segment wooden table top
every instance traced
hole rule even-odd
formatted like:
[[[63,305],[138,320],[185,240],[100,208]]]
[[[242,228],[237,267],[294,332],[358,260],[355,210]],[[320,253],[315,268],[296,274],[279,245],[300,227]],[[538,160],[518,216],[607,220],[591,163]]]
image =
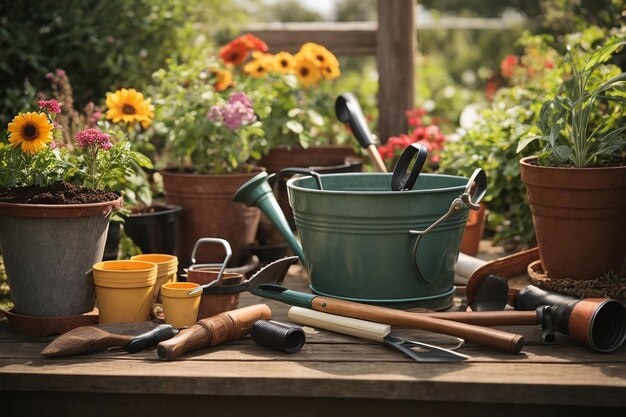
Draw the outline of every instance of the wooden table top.
[[[460,350],[472,359],[454,363],[417,363],[382,344],[306,327],[306,342],[301,352],[287,355],[256,344],[250,336],[215,347],[189,352],[176,361],[166,362],[158,359],[155,348],[131,355],[122,351],[101,351],[72,357],[44,358],[39,353],[54,337],[30,338],[14,333],[3,319],[0,326],[0,409],[9,411],[8,415],[77,415],[88,411],[90,416],[145,414],[157,415],[184,410],[190,415],[205,415],[211,411],[221,416],[238,415],[287,415],[310,416],[348,414],[372,415],[391,412],[395,415],[471,415],[475,414],[544,415],[568,412],[591,415],[623,415],[626,405],[626,346],[611,354],[599,354],[561,334],[553,345],[541,346],[539,326],[518,326],[504,329],[524,335],[526,342],[521,354],[508,354],[470,343]],[[449,337],[412,329],[393,328],[393,333],[407,338],[450,347],[454,343]],[[239,306],[264,303],[270,306],[274,320],[287,322],[287,312],[290,306],[244,293]],[[289,289],[306,290],[307,284],[304,271],[299,265],[293,265],[283,284]]]

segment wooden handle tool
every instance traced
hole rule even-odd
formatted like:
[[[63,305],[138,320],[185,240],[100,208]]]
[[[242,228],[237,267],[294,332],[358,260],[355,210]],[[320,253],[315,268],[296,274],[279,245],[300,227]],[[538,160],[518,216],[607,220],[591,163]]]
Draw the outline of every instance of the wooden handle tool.
[[[357,303],[325,297],[318,296],[313,299],[311,305],[314,310],[391,325],[417,328],[454,336],[468,341],[487,346],[506,352],[519,353],[523,347],[524,339],[522,335],[510,333],[495,329],[468,324],[429,316],[425,314],[415,313],[375,306],[364,306]]]
[[[200,320],[194,325],[187,329],[181,330],[178,335],[166,341],[159,343],[156,350],[160,359],[167,360],[173,360],[187,352],[198,349],[215,346],[224,342],[238,339],[250,333],[253,323],[258,320],[268,320],[272,317],[270,308],[263,303],[254,305],[218,314],[209,318]]]

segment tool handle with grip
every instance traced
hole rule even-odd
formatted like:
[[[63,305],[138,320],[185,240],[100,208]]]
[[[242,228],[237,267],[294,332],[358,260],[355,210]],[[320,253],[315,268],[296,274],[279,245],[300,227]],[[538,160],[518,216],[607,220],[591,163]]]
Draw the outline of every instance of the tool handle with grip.
[[[166,360],[173,360],[187,352],[206,347],[211,347],[232,340],[238,339],[250,333],[253,323],[258,320],[269,320],[272,312],[266,304],[257,304],[222,313],[211,317],[200,320],[194,325],[187,329],[183,330],[176,336],[158,344],[157,351],[159,358]]]
[[[383,343],[385,336],[389,335],[391,331],[391,326],[389,325],[326,313],[300,307],[291,307],[288,313],[289,320],[295,323],[306,325],[361,338],[377,342]]]
[[[516,353],[520,352],[524,342],[523,336],[490,328],[477,326],[434,317],[419,313],[414,313],[382,307],[369,305],[365,306],[361,304],[348,301],[318,296],[313,299],[311,305],[313,309],[318,311],[387,324],[422,329],[457,337],[461,338],[467,341],[491,347],[505,352]]]
[[[170,339],[178,333],[178,330],[173,328],[170,324],[162,324],[147,332],[139,335],[132,339],[125,347],[126,351],[130,353],[137,353],[151,346],[156,346],[159,342]]]

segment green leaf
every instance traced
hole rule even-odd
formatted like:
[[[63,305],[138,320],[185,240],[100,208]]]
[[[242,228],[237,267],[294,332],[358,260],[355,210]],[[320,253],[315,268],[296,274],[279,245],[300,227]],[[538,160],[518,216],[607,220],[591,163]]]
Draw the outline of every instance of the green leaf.
[[[622,46],[626,44],[626,41],[620,41],[605,46],[596,51],[590,58],[583,69],[584,72],[588,71],[592,71],[599,65],[609,59],[614,52]]]
[[[555,157],[559,163],[563,163],[567,161],[572,153],[570,148],[569,147],[564,145],[560,145],[555,147],[553,152]]]
[[[304,128],[302,124],[294,120],[290,120],[286,122],[286,127],[291,131],[296,134],[301,134],[304,130]]]
[[[516,151],[516,153],[519,153],[531,143],[534,141],[542,138],[542,136],[538,135],[532,135],[521,139],[518,144]]]
[[[307,112],[308,115],[311,120],[312,123],[317,126],[323,126],[324,124],[324,119],[321,115],[321,114],[316,111],[310,108]]]

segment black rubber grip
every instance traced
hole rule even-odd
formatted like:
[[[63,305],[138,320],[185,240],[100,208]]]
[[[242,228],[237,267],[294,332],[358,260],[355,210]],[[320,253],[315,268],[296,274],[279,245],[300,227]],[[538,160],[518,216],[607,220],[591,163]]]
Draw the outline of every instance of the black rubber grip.
[[[155,346],[160,342],[171,338],[177,334],[178,330],[173,328],[170,324],[161,324],[155,328],[134,338],[126,345],[125,350],[130,353],[136,353],[150,347]]]
[[[262,320],[258,320],[253,325],[251,332],[251,336],[256,343],[269,347],[278,351],[291,354],[299,352],[302,348],[305,342],[305,334],[301,327],[282,323],[274,321]]]

